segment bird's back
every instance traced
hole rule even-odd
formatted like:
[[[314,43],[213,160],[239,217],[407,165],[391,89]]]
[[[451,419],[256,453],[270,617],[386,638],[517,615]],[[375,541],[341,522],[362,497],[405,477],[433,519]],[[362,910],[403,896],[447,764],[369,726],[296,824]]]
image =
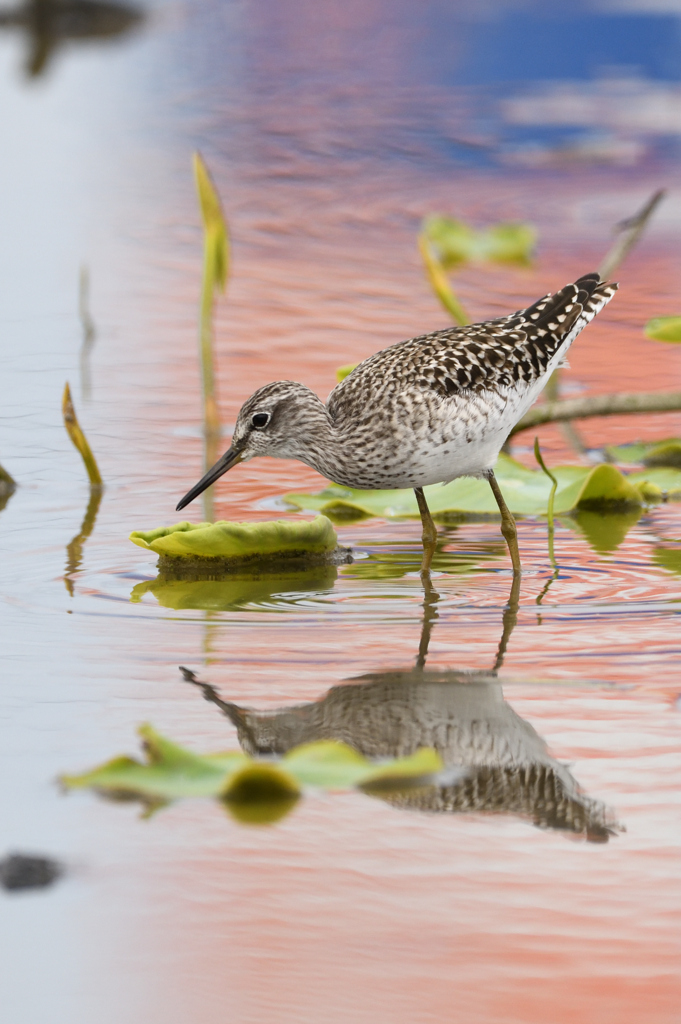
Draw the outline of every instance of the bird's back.
[[[358,488],[389,488],[419,487],[468,475],[477,476],[492,468],[509,433],[537,397],[554,368],[562,361],[573,340],[613,295],[618,285],[602,283],[597,274],[589,274],[509,316],[463,327],[453,327],[396,344],[365,360],[331,392],[326,407],[342,442],[343,456],[330,474],[339,483]]]
[[[612,297],[618,285],[601,282],[597,272],[584,276],[553,294],[546,295],[527,308],[501,318],[461,327],[448,328],[398,343],[366,359],[330,394],[328,405],[329,412],[334,419],[345,403],[360,398],[366,390],[369,402],[375,401],[377,391],[396,390],[411,386],[446,397],[508,388],[526,390],[544,379],[564,356],[574,339]]]

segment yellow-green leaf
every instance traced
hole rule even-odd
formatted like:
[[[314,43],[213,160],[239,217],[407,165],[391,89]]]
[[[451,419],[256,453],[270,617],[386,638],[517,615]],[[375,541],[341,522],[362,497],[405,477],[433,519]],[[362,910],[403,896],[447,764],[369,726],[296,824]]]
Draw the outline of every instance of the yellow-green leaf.
[[[448,268],[471,262],[492,262],[525,265],[531,261],[537,237],[536,229],[531,225],[523,223],[501,223],[478,231],[461,221],[444,216],[434,215],[424,220],[423,233],[434,247],[443,265]]]
[[[195,181],[204,227],[206,254],[206,265],[212,277],[213,286],[224,292],[228,272],[229,254],[229,242],[227,226],[219,196],[206,165],[200,153],[195,152],[193,158]]]
[[[651,339],[669,343],[681,343],[681,316],[667,316],[650,319],[645,327],[644,332],[647,337]]]
[[[681,469],[681,438],[670,438],[661,441],[651,442],[642,442],[624,445],[606,447],[607,454],[616,462],[621,463],[640,463],[652,467],[670,467]]]
[[[343,366],[337,368],[336,373],[337,382],[339,382],[346,378],[359,364],[357,362],[352,364],[347,364]]]
[[[93,788],[101,791],[157,799],[170,800],[182,797],[212,797],[219,794],[229,776],[248,761],[248,757],[239,751],[206,755],[197,755],[175,744],[159,734],[149,725],[142,725],[139,730],[147,760],[143,762],[127,757],[117,757],[90,771],[79,775],[64,775],[60,781],[68,788]]]
[[[133,543],[167,558],[184,559],[210,559],[237,560],[260,555],[269,556],[333,552],[337,546],[337,535],[328,517],[320,515],[311,521],[293,520],[281,520],[250,523],[219,522],[194,524],[185,522],[149,531],[135,531],[129,535]]]

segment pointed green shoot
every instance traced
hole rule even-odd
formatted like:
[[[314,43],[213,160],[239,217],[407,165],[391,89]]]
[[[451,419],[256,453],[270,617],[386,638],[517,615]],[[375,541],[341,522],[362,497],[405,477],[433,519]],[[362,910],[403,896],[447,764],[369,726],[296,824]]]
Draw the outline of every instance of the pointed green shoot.
[[[86,438],[78,422],[72,400],[69,384],[66,383],[63,395],[62,409],[65,426],[71,440],[81,456],[87,472],[91,487],[101,488],[103,484],[102,478],[97,463]]]
[[[423,260],[428,279],[435,294],[443,306],[452,317],[455,322],[463,327],[471,322],[466,312],[450,286],[443,264],[435,253],[425,232],[421,232],[418,237],[418,244]]]
[[[207,167],[200,153],[196,152],[193,157],[194,177],[203,221],[206,257],[205,270],[213,290],[224,292],[229,268],[229,239],[227,226],[219,196]]]

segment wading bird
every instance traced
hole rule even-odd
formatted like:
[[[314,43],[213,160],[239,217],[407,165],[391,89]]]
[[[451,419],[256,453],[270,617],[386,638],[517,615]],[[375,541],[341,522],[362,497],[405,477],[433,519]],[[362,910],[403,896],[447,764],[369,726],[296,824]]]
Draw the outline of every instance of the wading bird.
[[[306,385],[282,380],[260,388],[243,405],[238,416],[230,448],[176,506],[181,510],[237,463],[261,456],[300,460],[336,483],[359,489],[414,488],[423,526],[423,573],[429,570],[438,537],[422,488],[464,476],[485,477],[489,482],[501,514],[501,531],[507,542],[515,574],[521,571],[515,522],[504,500],[492,468],[511,430],[537,398],[554,370],[562,363],[573,340],[613,296],[618,285],[604,282],[593,272],[509,316],[461,327],[452,327],[395,344],[362,361],[331,393],[325,405]]]

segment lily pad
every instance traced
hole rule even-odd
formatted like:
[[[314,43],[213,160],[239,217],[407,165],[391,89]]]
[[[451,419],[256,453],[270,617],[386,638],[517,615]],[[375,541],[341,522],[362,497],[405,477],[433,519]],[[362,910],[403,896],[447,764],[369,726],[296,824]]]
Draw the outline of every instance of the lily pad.
[[[681,343],[681,316],[666,316],[664,317],[659,317],[649,320],[645,327],[644,332],[648,338],[669,343]]]
[[[625,477],[614,465],[604,464],[594,467],[572,466],[551,467],[558,482],[554,505],[555,514],[563,514],[580,509],[604,511],[641,507],[648,499],[642,493],[644,484],[653,484],[662,491],[673,492],[681,490],[681,472],[670,469],[652,469]],[[355,490],[332,484],[321,492],[314,494],[288,493],[284,500],[299,508],[318,511],[337,519],[361,516],[400,517],[419,517],[418,507],[412,489],[371,491]],[[551,483],[542,471],[529,469],[502,453],[495,468],[497,479],[511,512],[522,515],[540,515],[546,512]],[[498,508],[487,480],[464,477],[445,485],[432,485],[424,489],[432,514],[442,519],[469,514],[498,515]]]
[[[338,547],[336,533],[329,518],[319,515],[313,521],[281,520],[252,523],[237,523],[225,521],[195,524],[185,522],[149,531],[136,531],[130,534],[130,540],[135,544],[159,555],[162,563],[168,562],[180,567],[215,567],[219,563],[235,564],[300,560],[317,564],[337,564],[348,559],[348,552]]]
[[[642,442],[618,446],[608,446],[605,450],[614,461],[625,464],[634,464],[641,463],[647,466],[661,466],[681,469],[681,438],[669,438],[660,441],[652,442]]]
[[[92,788],[104,794],[139,799],[148,804],[160,805],[175,799],[190,797],[213,797],[241,807],[240,819],[256,821],[275,820],[268,815],[281,816],[282,802],[291,807],[305,786],[334,790],[377,787],[398,789],[427,784],[444,768],[439,753],[429,748],[422,748],[409,757],[373,762],[342,742],[323,740],[294,747],[278,761],[255,759],[241,752],[233,752],[199,755],[183,748],[157,733],[149,724],[139,728],[146,757],[144,762],[125,756],[115,758],[92,770],[79,775],[63,775],[60,780],[67,789]],[[249,804],[252,811],[244,810]]]
[[[62,776],[60,781],[68,788],[89,788],[112,793],[166,800],[184,797],[208,797],[217,795],[224,786],[227,778],[250,760],[241,751],[206,755],[197,755],[160,735],[147,723],[137,730],[142,738],[146,762],[141,762],[127,756],[117,757],[88,772],[73,776]]]
[[[518,223],[501,223],[479,231],[460,221],[445,216],[433,215],[425,220],[423,229],[427,238],[436,249],[443,265],[448,268],[470,262],[493,262],[525,265],[530,264],[537,237],[536,231],[530,224]]]

